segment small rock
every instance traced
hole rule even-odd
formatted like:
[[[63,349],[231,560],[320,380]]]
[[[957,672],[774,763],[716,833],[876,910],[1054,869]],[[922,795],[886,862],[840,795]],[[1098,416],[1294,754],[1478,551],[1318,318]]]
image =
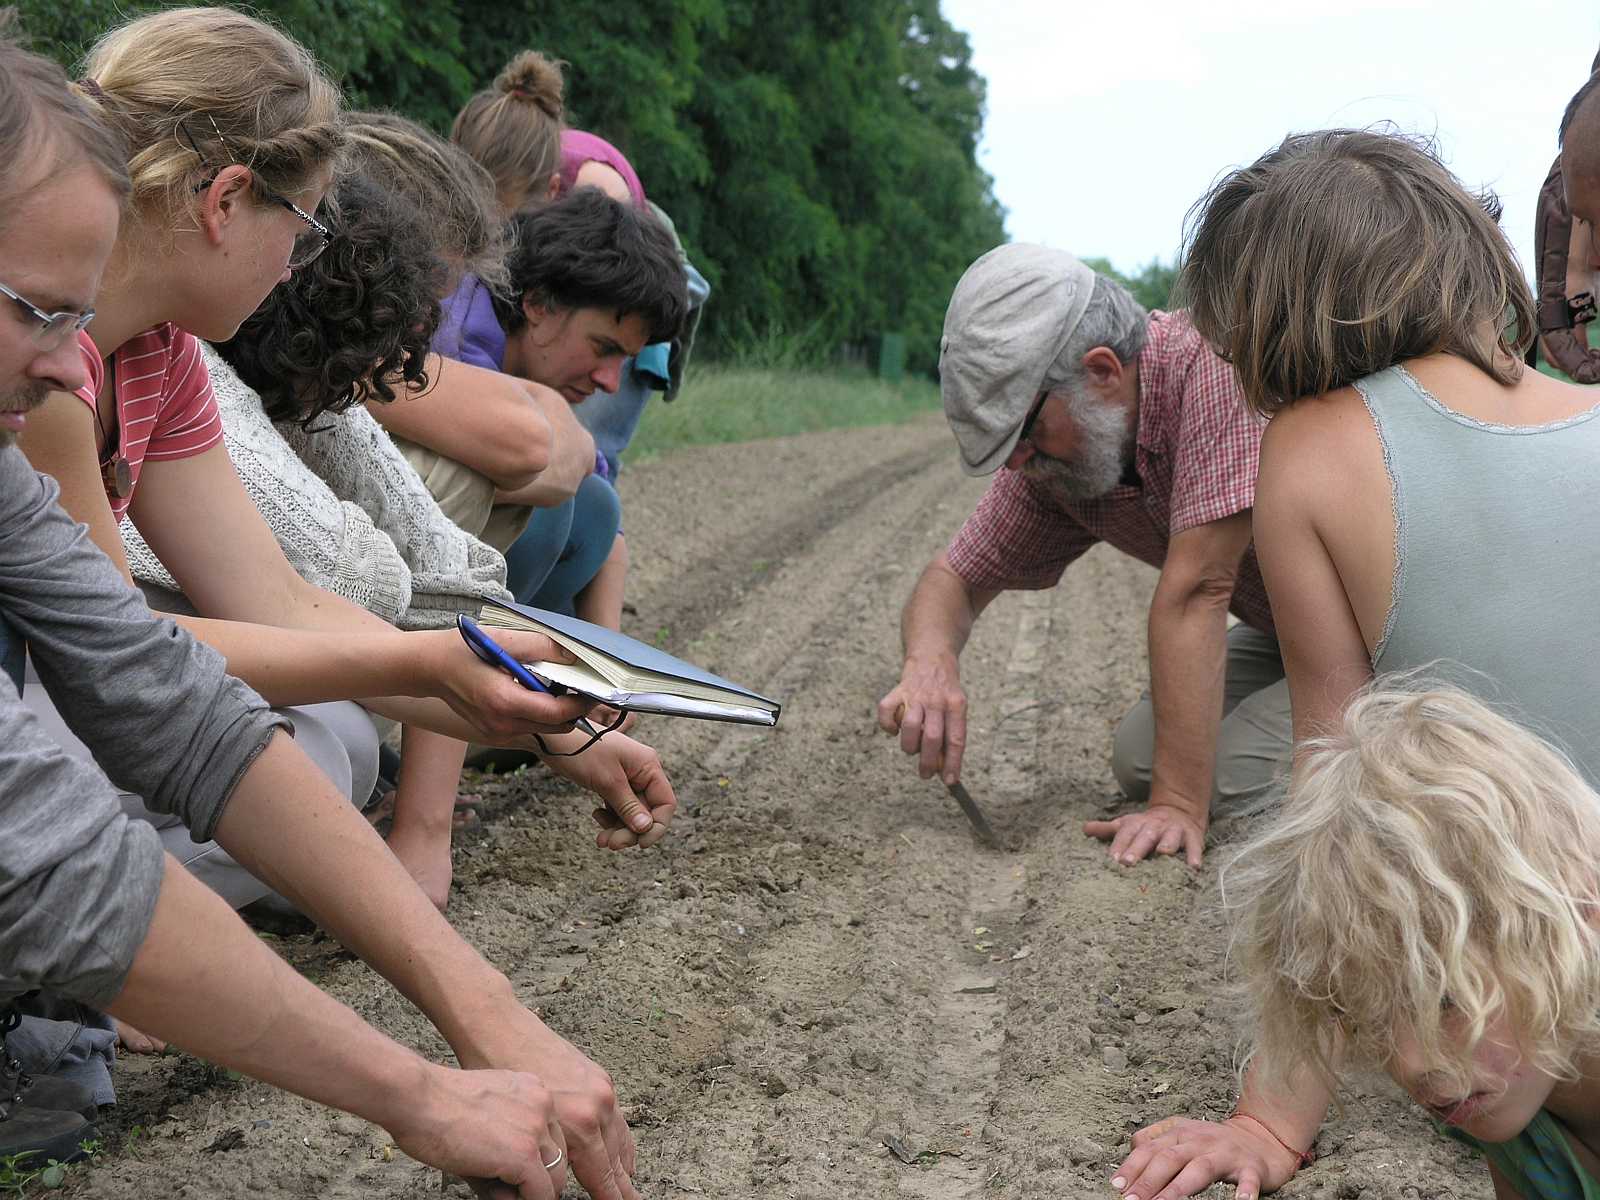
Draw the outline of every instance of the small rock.
[[[851,1063],[859,1069],[868,1072],[877,1072],[882,1066],[882,1056],[870,1049],[857,1047],[851,1054]]]
[[[1067,1148],[1069,1158],[1074,1165],[1096,1165],[1105,1160],[1109,1152],[1105,1146],[1091,1138],[1079,1137],[1069,1141]]]
[[[1142,1026],[1150,1024],[1152,1020],[1151,1015],[1143,1011],[1139,1011],[1134,1014],[1133,1020],[1136,1025]]]
[[[1135,910],[1126,914],[1126,922],[1136,926],[1144,924],[1147,918],[1145,913]]]
[[[764,1090],[769,1097],[776,1098],[783,1096],[790,1090],[788,1083],[779,1075],[774,1072],[767,1075],[763,1084]]]
[[[1128,1057],[1122,1049],[1112,1046],[1108,1046],[1102,1050],[1102,1062],[1109,1071],[1119,1072],[1125,1070],[1128,1065]]]
[[[1201,1020],[1198,1014],[1190,1009],[1177,1009],[1163,1016],[1163,1025],[1173,1028],[1192,1028],[1198,1026]]]

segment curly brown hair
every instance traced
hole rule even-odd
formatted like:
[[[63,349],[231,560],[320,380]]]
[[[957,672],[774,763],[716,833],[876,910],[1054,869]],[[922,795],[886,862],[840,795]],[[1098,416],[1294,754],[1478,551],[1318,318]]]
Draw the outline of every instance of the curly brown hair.
[[[258,392],[270,419],[294,421],[308,429],[325,412],[339,412],[368,400],[393,401],[397,386],[418,392],[430,385],[425,360],[440,319],[439,295],[448,277],[447,266],[435,252],[426,217],[409,202],[382,189],[360,174],[340,178],[326,219],[334,235],[327,251],[274,290],[231,340],[216,347],[245,383]]]

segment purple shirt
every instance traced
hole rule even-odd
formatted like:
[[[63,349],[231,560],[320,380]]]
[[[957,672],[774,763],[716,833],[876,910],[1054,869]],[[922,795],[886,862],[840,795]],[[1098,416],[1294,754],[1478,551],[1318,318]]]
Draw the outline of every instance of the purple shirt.
[[[432,349],[441,356],[493,371],[503,372],[508,338],[495,313],[489,289],[475,276],[468,273],[454,292],[441,303],[441,321],[432,343]],[[609,480],[610,470],[603,455],[597,449],[595,472]]]
[[[441,321],[432,343],[433,350],[442,356],[490,370],[502,371],[508,339],[495,314],[489,289],[475,276],[467,273],[458,287],[441,305]]]

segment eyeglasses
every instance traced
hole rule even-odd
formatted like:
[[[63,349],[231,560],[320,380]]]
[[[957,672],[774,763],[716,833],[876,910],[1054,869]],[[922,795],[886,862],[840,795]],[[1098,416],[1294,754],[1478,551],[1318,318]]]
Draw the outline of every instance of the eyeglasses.
[[[332,230],[283,195],[259,187],[252,172],[252,183],[264,199],[287,209],[307,226],[297,237],[287,265],[291,270],[307,266],[324,252],[333,239]],[[182,119],[176,123],[175,134],[182,145],[198,158],[202,167],[212,170],[192,133]],[[207,117],[217,139],[227,154],[232,158],[232,152],[213,118]],[[214,184],[214,176],[195,186],[192,193],[197,194]]]
[[[1049,392],[1041,392],[1028,414],[1019,432],[1017,443],[1030,439],[1033,428],[1049,395]]]
[[[270,203],[280,205],[290,211],[307,226],[296,238],[287,266],[291,269],[297,269],[307,266],[321,255],[331,243],[334,235],[328,227],[284,196],[258,187],[261,196]],[[197,185],[193,190],[197,195],[216,182],[214,177]]]
[[[69,338],[86,328],[96,315],[92,307],[80,312],[64,311],[46,312],[0,282],[0,293],[12,301],[23,313],[25,320],[33,324],[32,338],[39,351],[49,351],[58,348]]]

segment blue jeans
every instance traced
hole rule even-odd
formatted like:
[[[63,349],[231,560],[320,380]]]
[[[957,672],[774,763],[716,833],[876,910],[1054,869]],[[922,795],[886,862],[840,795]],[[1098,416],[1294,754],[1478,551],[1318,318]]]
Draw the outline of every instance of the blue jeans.
[[[595,577],[609,555],[620,528],[620,500],[611,484],[599,475],[591,474],[582,481],[573,499],[557,507],[534,510],[526,528],[506,553],[507,585],[518,603],[572,615],[576,596]]]
[[[574,415],[591,434],[600,453],[605,457],[613,479],[618,476],[621,454],[631,441],[641,419],[643,411],[653,392],[633,369],[634,360],[630,358],[622,365],[620,386],[615,393],[596,391],[573,409]]]

